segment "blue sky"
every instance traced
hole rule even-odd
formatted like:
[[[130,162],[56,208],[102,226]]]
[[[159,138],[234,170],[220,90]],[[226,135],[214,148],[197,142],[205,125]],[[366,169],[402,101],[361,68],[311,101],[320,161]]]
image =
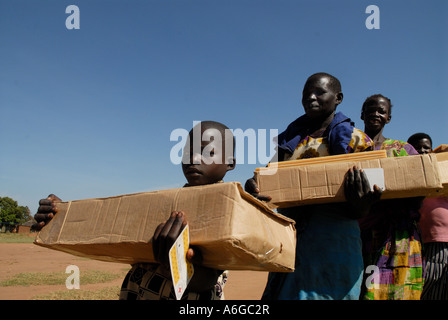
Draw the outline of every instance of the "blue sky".
[[[194,120],[219,120],[232,129],[276,129],[280,132],[293,120],[302,115],[301,94],[306,77],[316,72],[329,72],[340,79],[345,99],[338,109],[354,120],[358,128],[363,129],[360,113],[361,104],[370,94],[381,93],[389,97],[393,102],[392,120],[383,131],[386,137],[405,140],[413,133],[422,131],[432,135],[435,146],[448,143],[448,66],[447,59],[448,21],[448,2],[444,0],[345,0],[341,1],[277,0],[227,0],[79,1],[46,0],[40,1],[0,0],[0,151],[0,196],[10,196],[36,213],[38,200],[53,192],[65,200],[104,197],[144,191],[181,187],[185,181],[180,166],[170,162],[170,151],[178,141],[170,141],[170,135],[176,128],[191,129]],[[245,182],[259,164],[238,164],[225,180]],[[76,4],[80,11],[80,29],[67,30],[65,8]],[[367,30],[365,23],[370,14],[364,12],[371,3],[380,9],[380,29]]]

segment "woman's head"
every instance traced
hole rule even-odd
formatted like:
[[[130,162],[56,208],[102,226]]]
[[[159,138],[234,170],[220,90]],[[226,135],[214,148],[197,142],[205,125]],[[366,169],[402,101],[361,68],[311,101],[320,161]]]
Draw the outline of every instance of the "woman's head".
[[[304,86],[302,94],[302,104],[307,115],[312,119],[323,119],[335,112],[336,108],[343,100],[343,95],[341,89],[341,84],[337,78],[327,73],[316,73],[308,78]]]
[[[365,131],[372,132],[378,132],[382,130],[386,124],[391,121],[391,113],[392,105],[390,99],[380,94],[376,94],[367,98],[363,104],[361,114],[361,118],[364,122],[365,126]]]

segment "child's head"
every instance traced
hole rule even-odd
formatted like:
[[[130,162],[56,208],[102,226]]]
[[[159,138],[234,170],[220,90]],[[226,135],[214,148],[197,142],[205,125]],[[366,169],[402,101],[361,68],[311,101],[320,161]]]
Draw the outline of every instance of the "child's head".
[[[223,179],[227,171],[235,169],[236,162],[234,156],[234,137],[230,129],[226,126],[218,122],[212,121],[204,121],[197,124],[189,133],[187,141],[183,151],[182,165],[183,173],[187,180],[189,185],[193,186],[210,184],[215,183]]]
[[[413,146],[419,154],[424,154],[431,153],[432,151],[432,140],[431,138],[428,134],[424,133],[417,133],[415,134],[414,134],[409,137],[407,142]]]
[[[386,124],[390,122],[391,118],[391,113],[392,105],[390,99],[380,94],[376,94],[367,98],[363,104],[362,108],[361,117],[365,125],[366,131],[372,132],[379,132]]]
[[[339,80],[335,77],[326,73],[317,73],[310,76],[307,80],[304,86],[302,96],[302,104],[307,116],[313,119],[324,119],[336,111],[336,107],[343,101],[343,96]]]

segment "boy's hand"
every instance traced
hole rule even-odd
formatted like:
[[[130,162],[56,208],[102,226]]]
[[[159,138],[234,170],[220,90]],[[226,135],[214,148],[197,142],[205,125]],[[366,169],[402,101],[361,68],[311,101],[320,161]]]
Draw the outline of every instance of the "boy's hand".
[[[37,212],[34,217],[37,223],[32,225],[32,230],[40,231],[43,227],[49,223],[49,222],[54,216],[58,211],[58,209],[54,202],[62,201],[60,198],[53,194],[51,194],[45,199],[41,199],[39,202],[39,206]]]
[[[251,178],[247,180],[245,184],[245,191],[247,192],[256,198],[263,201],[269,201],[273,198],[271,196],[261,195],[259,193],[260,191],[256,182],[254,178]]]
[[[358,219],[367,216],[372,205],[380,200],[383,191],[376,185],[373,186],[374,191],[370,191],[370,184],[364,171],[354,166],[352,170],[350,168],[345,177],[344,184],[344,191],[346,199],[350,206],[352,211],[349,216],[354,219]]]
[[[184,228],[187,224],[184,212],[173,211],[171,214],[169,219],[165,222],[160,224],[155,230],[152,242],[154,258],[157,261],[166,268],[170,269],[169,268],[169,251],[172,246]]]
[[[153,253],[156,261],[163,265],[164,267],[169,268],[169,251],[172,246],[181,233],[188,222],[187,222],[184,211],[173,211],[169,219],[165,222],[160,224],[155,230],[152,242],[153,246]],[[186,254],[186,259],[195,264],[202,264],[202,256],[200,250],[190,247]]]
[[[157,227],[152,240],[154,258],[164,267],[163,272],[166,272],[166,276],[169,276],[170,272],[169,259],[169,251],[179,235],[187,224],[187,221],[184,212],[180,211],[179,212],[173,211],[170,217],[166,222],[162,223]],[[221,272],[217,270],[201,266],[202,262],[202,256],[199,249],[190,247],[187,252],[186,257],[189,261],[193,263],[195,268],[194,275],[188,286],[192,292],[202,292],[213,288]]]

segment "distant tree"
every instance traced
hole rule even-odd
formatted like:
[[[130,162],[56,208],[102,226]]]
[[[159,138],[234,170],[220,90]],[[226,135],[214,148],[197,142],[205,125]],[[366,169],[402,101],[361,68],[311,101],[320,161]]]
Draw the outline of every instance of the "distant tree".
[[[6,223],[7,224],[20,224],[28,221],[32,219],[29,208],[25,206],[19,206],[17,202],[11,198],[7,197],[0,197],[0,224]]]

